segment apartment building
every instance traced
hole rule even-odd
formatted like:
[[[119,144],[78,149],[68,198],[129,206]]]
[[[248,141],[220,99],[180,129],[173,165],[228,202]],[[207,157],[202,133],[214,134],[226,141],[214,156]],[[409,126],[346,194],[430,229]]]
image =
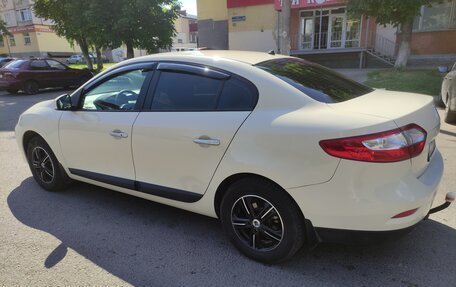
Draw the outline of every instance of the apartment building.
[[[198,32],[197,21],[197,16],[188,14],[185,10],[179,12],[179,16],[176,20],[174,25],[176,31],[176,35],[173,39],[173,45],[171,50],[176,51],[186,50],[191,49],[196,49],[197,47]]]
[[[57,36],[53,30],[51,21],[36,17],[33,11],[33,0],[0,0],[0,18],[5,22],[8,29],[11,34],[10,36],[3,35],[0,39],[0,55],[9,55],[13,57],[42,57],[65,58],[72,54],[81,52],[77,45],[71,46],[69,42],[64,38]]]
[[[291,8],[291,26],[289,31],[291,40],[291,54],[330,66],[341,67],[391,66],[395,59],[401,39],[401,30],[396,28],[377,24],[374,17],[352,17],[346,12],[347,0],[293,0]],[[206,47],[216,49],[226,49],[268,51],[272,49],[277,51],[284,32],[280,30],[279,16],[281,12],[281,0],[197,0],[199,39],[199,47]],[[414,65],[443,64],[456,60],[456,0],[435,3],[432,7],[422,6],[420,16],[416,17],[413,32],[410,63]]]

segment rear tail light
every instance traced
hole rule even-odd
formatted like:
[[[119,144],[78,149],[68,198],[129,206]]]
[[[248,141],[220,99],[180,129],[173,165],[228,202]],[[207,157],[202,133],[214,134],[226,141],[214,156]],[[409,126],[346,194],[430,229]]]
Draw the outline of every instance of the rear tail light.
[[[411,124],[401,128],[379,133],[360,136],[327,140],[320,141],[320,145],[326,153],[339,158],[361,161],[372,162],[394,162],[406,160],[418,156],[424,149],[427,134],[425,130],[416,124]]]
[[[415,208],[415,209],[408,210],[400,213],[392,217],[390,217],[394,219],[406,217],[414,214],[418,209],[419,208]]]

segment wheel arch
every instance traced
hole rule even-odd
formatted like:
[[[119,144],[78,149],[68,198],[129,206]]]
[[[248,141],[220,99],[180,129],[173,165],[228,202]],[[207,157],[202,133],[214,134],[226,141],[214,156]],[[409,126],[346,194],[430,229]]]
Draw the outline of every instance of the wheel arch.
[[[224,195],[227,191],[231,185],[240,180],[246,178],[259,178],[271,182],[282,190],[285,196],[289,197],[296,205],[296,206],[300,211],[303,221],[305,218],[303,211],[299,207],[299,206],[295,200],[281,185],[274,181],[268,178],[258,174],[252,173],[238,173],[230,176],[224,179],[219,185],[216,191],[214,199],[214,207],[217,217],[220,218],[220,205],[222,201]]]
[[[36,136],[40,137],[42,139],[47,143],[45,139],[38,133],[36,131],[28,130],[23,134],[22,141],[22,147],[23,149],[25,154],[27,154],[27,146],[31,139],[35,137]]]

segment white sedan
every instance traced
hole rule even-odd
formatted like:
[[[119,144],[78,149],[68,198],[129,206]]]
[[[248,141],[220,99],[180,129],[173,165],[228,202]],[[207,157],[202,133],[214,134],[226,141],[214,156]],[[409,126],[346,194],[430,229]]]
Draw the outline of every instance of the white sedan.
[[[453,196],[447,195],[447,203],[430,211],[443,171],[443,159],[434,142],[441,124],[431,97],[415,94],[375,90],[347,79],[323,67],[297,58],[256,52],[218,51],[195,51],[152,55],[125,61],[96,76],[73,93],[35,105],[21,115],[16,128],[17,141],[29,164],[34,178],[41,187],[51,191],[64,189],[71,180],[82,181],[205,215],[219,218],[228,237],[246,255],[262,262],[277,262],[291,257],[305,244],[310,247],[321,241],[361,238],[371,234],[383,235],[408,230],[433,212],[448,206]]]

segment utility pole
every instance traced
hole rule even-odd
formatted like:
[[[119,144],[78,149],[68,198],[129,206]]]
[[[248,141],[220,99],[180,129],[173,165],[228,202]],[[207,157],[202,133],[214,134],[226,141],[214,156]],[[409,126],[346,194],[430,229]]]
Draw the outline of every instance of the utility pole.
[[[282,4],[281,11],[279,14],[279,29],[279,33],[278,38],[279,36],[280,42],[279,40],[280,53],[284,55],[288,55],[290,54],[291,46],[290,31],[291,21],[291,1],[289,0],[281,0]]]

